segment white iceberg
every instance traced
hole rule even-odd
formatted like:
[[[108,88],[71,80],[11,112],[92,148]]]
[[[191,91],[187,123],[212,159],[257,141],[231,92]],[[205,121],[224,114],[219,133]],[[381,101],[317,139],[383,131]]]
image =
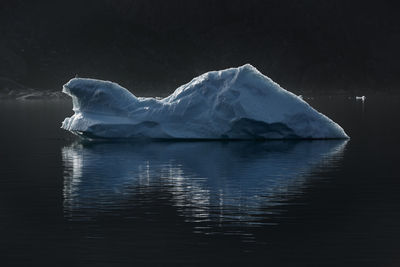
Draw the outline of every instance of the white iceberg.
[[[349,138],[340,126],[324,115],[318,112],[296,95],[284,89],[250,65],[246,64],[240,67],[208,72],[177,88],[174,93],[163,99],[136,97],[126,89],[113,82],[90,79],[74,78],[64,85],[63,92],[71,96],[73,100],[73,109],[75,113],[72,117],[65,119],[62,124],[62,128],[87,138],[143,138],[166,139],[332,139]]]

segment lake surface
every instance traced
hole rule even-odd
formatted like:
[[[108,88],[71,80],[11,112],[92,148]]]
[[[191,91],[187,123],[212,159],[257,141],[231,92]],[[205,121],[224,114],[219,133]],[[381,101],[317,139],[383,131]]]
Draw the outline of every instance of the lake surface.
[[[345,96],[305,98],[310,104],[340,124],[351,137],[349,141],[332,141],[200,142],[105,142],[85,143],[59,128],[63,118],[72,114],[70,101],[0,101],[0,266],[139,266],[257,265],[308,266],[400,266],[400,181],[399,169],[400,97],[396,95],[370,94],[364,103]]]

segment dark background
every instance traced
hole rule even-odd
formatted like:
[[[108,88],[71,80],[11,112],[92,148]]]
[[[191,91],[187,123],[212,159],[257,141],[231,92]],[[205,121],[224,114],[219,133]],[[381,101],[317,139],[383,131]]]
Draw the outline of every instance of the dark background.
[[[112,0],[28,1],[24,0],[8,1],[1,0],[0,8],[0,87],[22,84],[27,87],[50,90],[60,90],[62,85],[77,74],[81,77],[88,77],[113,80],[128,88],[137,95],[166,95],[182,84],[204,72],[250,63],[287,89],[294,91],[321,92],[365,90],[391,91],[397,89],[400,55],[400,20],[396,1],[329,1],[309,0],[305,1],[285,0],[268,1],[254,0],[194,0],[190,1],[178,0],[161,1],[149,0]]]

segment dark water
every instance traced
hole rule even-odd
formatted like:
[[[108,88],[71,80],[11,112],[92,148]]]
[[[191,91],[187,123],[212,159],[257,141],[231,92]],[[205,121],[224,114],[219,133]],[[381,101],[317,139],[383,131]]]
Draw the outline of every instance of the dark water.
[[[62,119],[71,114],[71,103],[63,101],[0,101],[0,266],[120,266],[147,265],[164,266],[231,265],[344,266],[400,266],[400,183],[398,172],[400,97],[391,95],[370,95],[364,103],[343,96],[314,98],[307,101],[339,123],[352,138],[348,141],[299,141],[241,142],[160,142],[138,143],[83,143],[59,128]]]

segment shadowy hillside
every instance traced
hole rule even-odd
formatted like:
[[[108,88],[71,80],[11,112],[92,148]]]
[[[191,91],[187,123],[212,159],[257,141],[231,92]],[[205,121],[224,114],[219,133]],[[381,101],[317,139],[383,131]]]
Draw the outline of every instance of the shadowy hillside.
[[[0,77],[33,88],[40,88],[44,90],[59,90],[64,83],[77,74],[82,77],[89,77],[113,80],[128,88],[138,95],[166,95],[178,86],[206,71],[220,69],[250,63],[288,89],[300,92],[305,91],[323,92],[335,90],[358,90],[362,89],[395,90],[398,86],[400,31],[396,1],[308,1],[280,0],[272,1],[250,0],[196,0],[188,1],[180,0],[158,1],[153,0],[119,1],[106,0],[76,1],[28,1],[16,0],[0,3]]]

